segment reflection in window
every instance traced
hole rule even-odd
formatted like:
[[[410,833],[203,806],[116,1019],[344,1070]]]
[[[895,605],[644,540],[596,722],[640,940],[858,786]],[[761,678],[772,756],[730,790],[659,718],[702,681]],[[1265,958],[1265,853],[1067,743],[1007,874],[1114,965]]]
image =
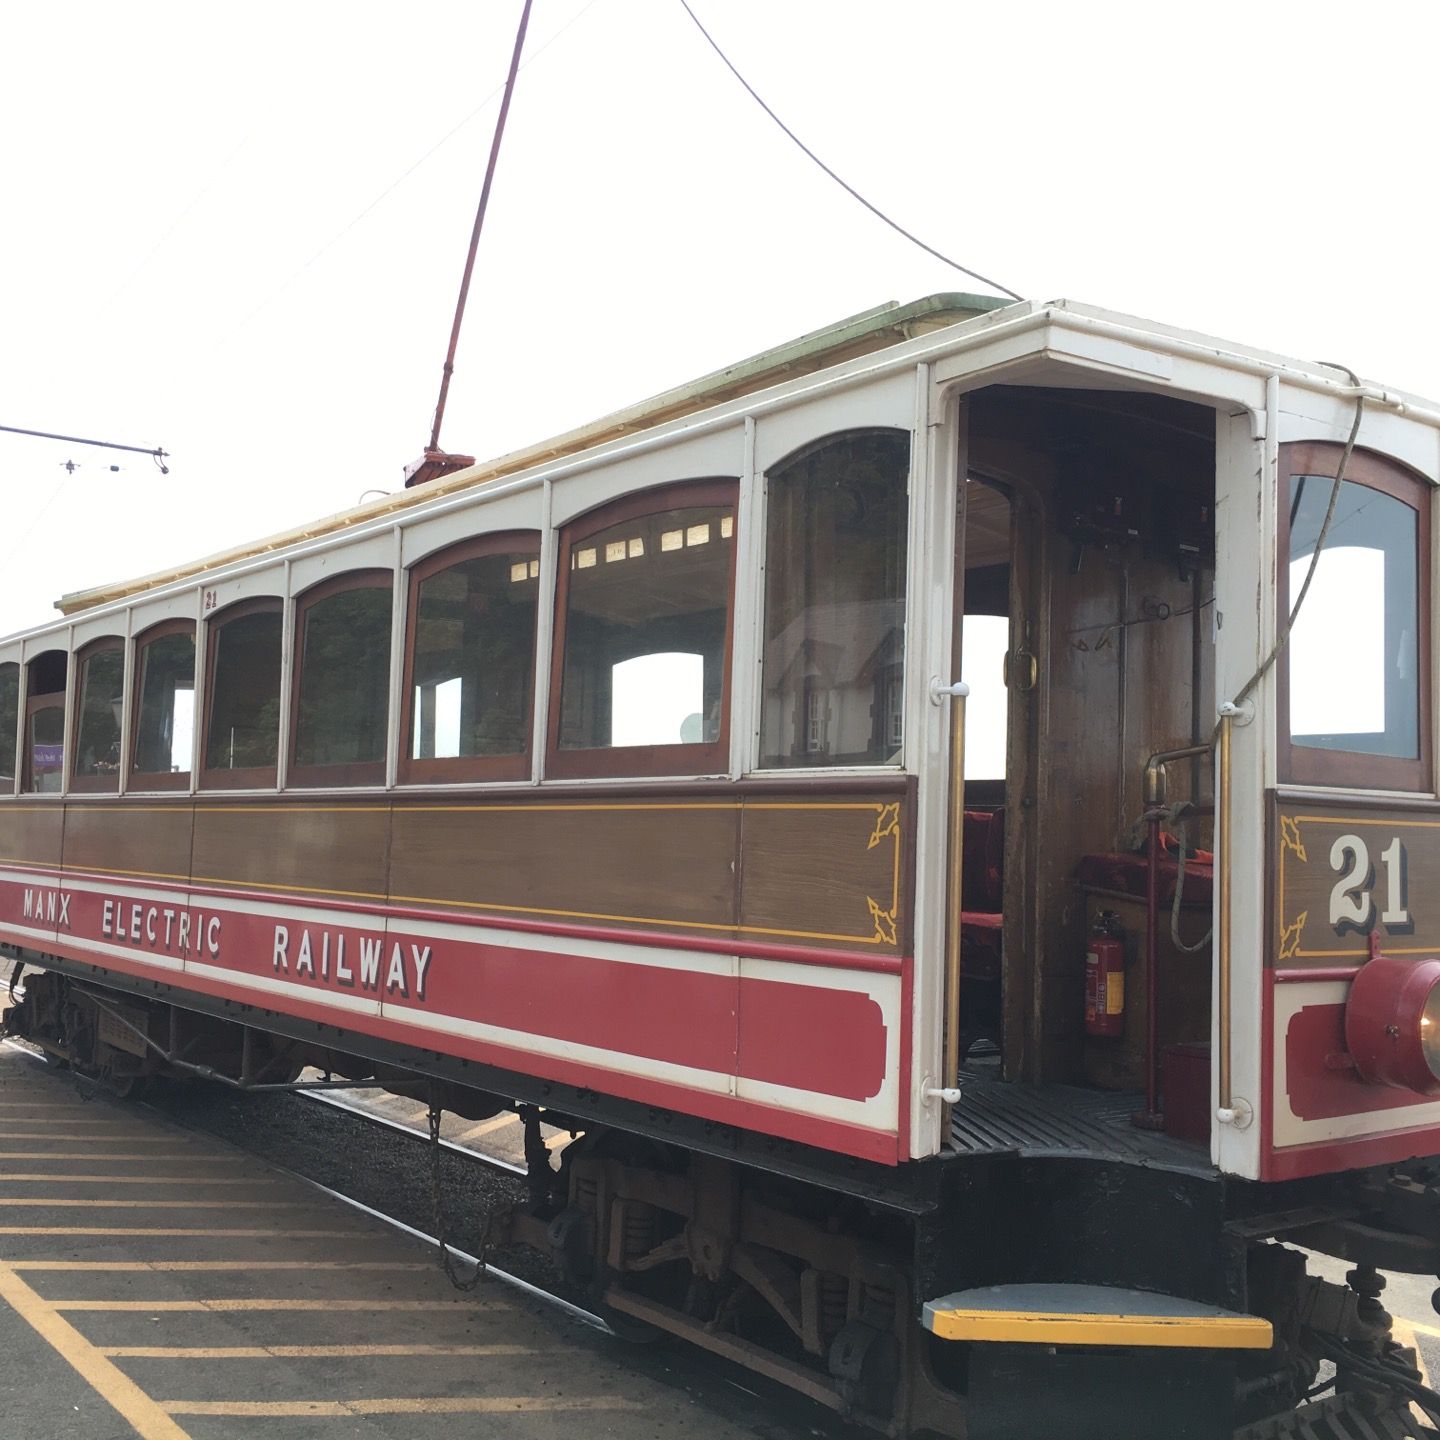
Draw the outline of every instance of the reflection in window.
[[[1341,486],[1334,517],[1308,593],[1288,643],[1290,733],[1296,746],[1414,759],[1419,756],[1417,516],[1413,507],[1379,490],[1346,480]],[[1298,475],[1291,477],[1289,594],[1292,607],[1308,570],[1332,491],[1333,478]]]
[[[388,575],[383,583],[340,590],[314,600],[303,609],[300,626],[301,642],[295,758],[296,766],[359,765],[384,768],[391,627],[391,589]]]
[[[22,789],[31,793],[58,793],[63,786],[65,731],[64,717],[68,663],[68,656],[62,651],[46,651],[28,663],[28,669],[24,759],[25,772]]]
[[[579,539],[569,548],[559,746],[562,750],[715,743],[720,738],[734,525],[733,504],[673,508],[624,521]]]
[[[190,771],[193,740],[193,714],[195,646],[193,633],[188,631],[160,636],[137,647],[137,660],[140,674],[138,711],[135,731],[134,768],[138,775],[184,775]]]
[[[265,607],[211,622],[210,643],[213,655],[205,768],[210,771],[262,771],[253,778],[259,784],[273,784],[278,754],[281,669],[282,619],[279,603],[265,602]]]
[[[79,710],[76,728],[75,780],[91,782],[80,787],[87,789],[117,789],[120,765],[124,683],[124,653],[121,641],[103,643],[81,655],[79,669]]]
[[[414,633],[410,757],[416,760],[517,755],[528,752],[534,656],[539,564],[531,552],[486,554],[459,562],[419,580]]]
[[[19,715],[19,664],[11,662],[0,665],[0,780],[13,782],[16,774],[16,749]]]
[[[762,711],[762,766],[770,767],[899,763],[901,735],[909,436],[898,431],[865,431],[832,438],[795,456],[769,473],[765,634]]]

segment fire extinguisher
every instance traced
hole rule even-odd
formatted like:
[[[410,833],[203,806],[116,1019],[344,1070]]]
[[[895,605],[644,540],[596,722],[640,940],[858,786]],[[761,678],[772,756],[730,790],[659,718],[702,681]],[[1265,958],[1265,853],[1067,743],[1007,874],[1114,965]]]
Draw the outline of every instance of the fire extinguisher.
[[[1088,938],[1085,973],[1085,1029],[1088,1036],[1099,1038],[1117,1038],[1123,1036],[1125,1023],[1125,956],[1124,933],[1115,911],[1105,910],[1099,914]]]

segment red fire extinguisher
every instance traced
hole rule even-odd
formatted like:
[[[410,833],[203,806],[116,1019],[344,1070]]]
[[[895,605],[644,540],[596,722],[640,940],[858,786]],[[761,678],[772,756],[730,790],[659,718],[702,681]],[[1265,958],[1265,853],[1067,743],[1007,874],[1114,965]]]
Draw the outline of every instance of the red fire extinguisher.
[[[1117,1038],[1123,1036],[1125,1023],[1125,956],[1124,933],[1116,913],[1107,909],[1099,914],[1088,938],[1085,974],[1085,1028],[1088,1036],[1100,1038]]]

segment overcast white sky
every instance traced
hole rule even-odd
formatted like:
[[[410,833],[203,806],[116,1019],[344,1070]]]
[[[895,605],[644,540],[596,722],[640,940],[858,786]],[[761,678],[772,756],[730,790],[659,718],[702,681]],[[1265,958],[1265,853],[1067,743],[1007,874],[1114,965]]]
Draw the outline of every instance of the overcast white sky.
[[[254,0],[246,6],[81,2],[9,8],[0,78],[0,132],[6,137],[0,255],[0,423],[166,448],[173,457],[163,478],[148,459],[0,435],[6,518],[0,530],[0,633],[45,620],[60,593],[143,572],[351,505],[370,488],[394,489],[427,439],[450,319],[521,0]],[[1071,297],[1302,356],[1342,361],[1374,379],[1440,397],[1440,287],[1436,280],[1434,71],[1440,12],[1434,3],[981,4],[950,0],[691,0],[734,61],[799,134],[872,200],[936,246],[1032,298]],[[442,444],[484,458],[521,446],[875,303],[976,286],[888,232],[800,156],[722,68],[675,0],[538,0],[483,241]]]

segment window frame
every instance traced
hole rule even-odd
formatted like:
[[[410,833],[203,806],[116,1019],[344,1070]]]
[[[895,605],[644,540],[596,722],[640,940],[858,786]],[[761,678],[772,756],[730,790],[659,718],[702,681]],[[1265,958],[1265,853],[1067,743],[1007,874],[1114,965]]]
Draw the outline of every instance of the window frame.
[[[204,666],[205,692],[199,739],[197,789],[208,790],[246,789],[277,789],[281,736],[279,719],[276,723],[276,760],[273,765],[217,769],[210,768],[206,763],[215,692],[215,678],[219,655],[218,634],[231,621],[262,613],[276,614],[281,620],[281,631],[277,648],[281,673],[277,699],[284,694],[284,599],[277,596],[257,596],[234,602],[206,617]]]
[[[383,589],[390,595],[393,608],[394,572],[388,568],[368,567],[344,572],[314,584],[294,599],[294,629],[291,654],[290,707],[287,737],[287,788],[317,788],[383,787],[386,781],[387,755],[383,751],[379,760],[300,765],[297,756],[306,620],[310,609],[316,604],[337,594],[360,589]],[[386,748],[391,734],[391,680],[386,681]],[[392,607],[387,643],[393,647],[394,616]],[[392,653],[387,671],[393,677],[393,657]]]
[[[10,665],[15,666],[16,700],[16,724],[10,741],[12,770],[10,776],[0,775],[0,798],[17,793],[21,777],[21,752],[26,718],[22,701],[25,680],[23,663],[18,659],[0,662],[0,676],[4,673],[5,668]],[[0,747],[4,746],[4,737],[0,734]],[[8,779],[8,790],[5,783]]]
[[[752,774],[768,778],[837,775],[891,776],[905,773],[909,762],[904,736],[911,706],[911,669],[914,664],[911,622],[917,546],[914,535],[917,438],[913,429],[887,421],[840,426],[797,444],[766,465],[762,471],[763,493],[762,533],[757,541],[762,559],[756,592],[756,637],[754,719]],[[860,760],[827,757],[822,763],[785,764],[766,754],[766,656],[771,638],[768,632],[774,482],[778,474],[842,441],[878,436],[904,438],[907,456],[899,490],[905,507],[904,520],[897,533],[905,557],[899,569],[903,632],[898,650],[901,740],[898,760]],[[806,675],[790,710],[796,732],[805,736],[804,755],[827,754],[833,707],[827,701],[816,716],[814,676]]]
[[[61,800],[73,784],[69,769],[73,754],[65,721],[65,716],[76,667],[76,654],[53,647],[23,661],[22,689],[23,701],[18,742],[18,794],[56,801]],[[34,789],[33,747],[30,743],[32,717],[43,709],[60,709],[62,716],[61,728],[62,740],[61,786],[53,792]],[[35,665],[47,654],[61,654],[65,659],[65,684],[57,691],[34,692],[32,688]]]
[[[183,771],[143,771],[137,763],[144,668],[143,651],[154,642],[175,634],[189,634],[195,651],[192,675],[192,715],[194,704],[193,692],[200,661],[195,621],[187,616],[160,621],[134,636],[131,662],[129,731],[127,742],[126,790],[143,792],[188,791],[192,788],[195,760],[193,732],[189,766]]]
[[[74,707],[67,739],[68,752],[65,758],[64,771],[68,779],[67,791],[75,793],[92,794],[119,793],[121,778],[128,756],[123,712],[119,722],[121,764],[113,776],[76,774],[79,751],[79,742],[84,713],[84,677],[88,662],[98,654],[108,651],[118,652],[122,658],[121,695],[127,690],[126,678],[128,662],[126,639],[119,635],[98,636],[72,653],[67,670],[67,692],[74,687]]]
[[[1290,657],[1288,646],[1277,669],[1276,694],[1277,767],[1280,783],[1427,793],[1433,789],[1431,618],[1431,484],[1399,460],[1356,447],[1346,467],[1343,479],[1399,500],[1416,513],[1418,757],[1408,758],[1295,745],[1290,736]],[[1284,624],[1293,600],[1289,593],[1290,535],[1290,481],[1298,475],[1334,479],[1345,446],[1331,441],[1283,442],[1279,448],[1277,504],[1276,625]]]
[[[616,497],[570,519],[557,530],[557,573],[554,602],[545,759],[546,779],[639,778],[729,774],[737,561],[740,543],[739,479],[714,476],[664,484]],[[715,741],[688,744],[563,748],[559,747],[572,554],[576,545],[617,524],[669,510],[728,505],[734,514],[726,594],[726,629],[722,662],[720,723]]]
[[[398,782],[404,784],[444,783],[522,780],[530,778],[534,745],[534,717],[539,637],[543,610],[540,586],[543,576],[538,577],[529,687],[524,707],[528,713],[524,751],[513,755],[434,757],[415,758],[410,755],[414,720],[413,695],[416,629],[419,621],[419,587],[426,580],[467,561],[507,552],[540,561],[542,536],[539,530],[519,528],[470,537],[445,546],[413,563],[408,569],[400,711],[398,718]]]

